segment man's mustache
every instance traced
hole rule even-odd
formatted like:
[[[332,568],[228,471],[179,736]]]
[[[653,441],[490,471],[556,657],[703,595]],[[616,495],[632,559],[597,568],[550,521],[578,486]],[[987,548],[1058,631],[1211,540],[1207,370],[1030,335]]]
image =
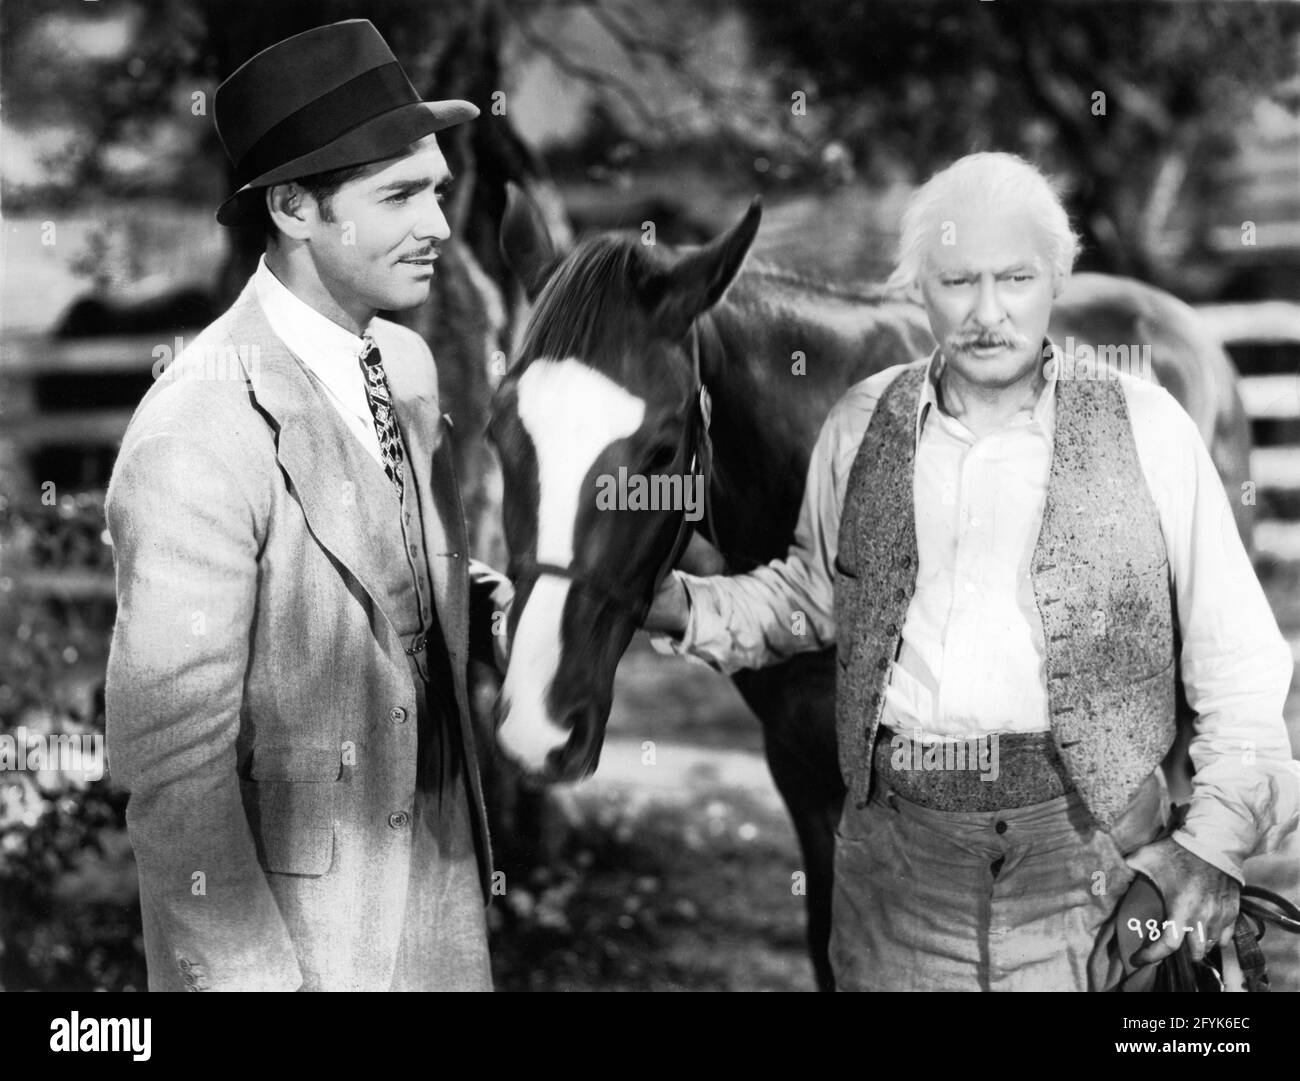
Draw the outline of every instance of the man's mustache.
[[[948,351],[965,352],[975,349],[1001,347],[1017,349],[1027,348],[1029,342],[1027,338],[1013,331],[991,330],[959,331],[948,336],[944,342],[944,349]]]
[[[408,253],[400,257],[401,260],[427,259],[441,254],[440,246],[433,246],[427,250],[418,252],[414,252]]]

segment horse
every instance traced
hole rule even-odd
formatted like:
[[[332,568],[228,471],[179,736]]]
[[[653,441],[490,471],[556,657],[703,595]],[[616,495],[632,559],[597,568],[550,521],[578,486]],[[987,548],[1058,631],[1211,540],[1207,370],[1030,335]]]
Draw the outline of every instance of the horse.
[[[785,555],[791,541],[814,440],[831,406],[851,385],[884,368],[923,357],[935,347],[922,307],[877,287],[849,288],[819,283],[775,266],[744,265],[762,216],[758,200],[732,228],[697,250],[665,250],[624,234],[588,235],[563,256],[555,252],[538,209],[517,189],[509,196],[499,242],[533,307],[495,396],[487,433],[500,459],[503,481],[503,523],[517,592],[505,627],[511,655],[494,716],[500,749],[532,776],[553,782],[578,780],[596,769],[610,709],[615,668],[641,623],[658,581],[681,556],[691,531],[707,539],[729,571],[740,572]],[[833,649],[732,677],[762,726],[767,763],[795,827],[804,860],[808,946],[818,987],[833,986],[827,954],[834,834],[845,792],[835,753]],[[1138,282],[1079,274],[1054,306],[1052,340],[1099,349],[1106,343],[1147,343],[1154,374],[1195,418],[1231,492],[1247,476],[1249,435],[1230,360],[1199,330],[1193,312],[1175,298]],[[598,480],[622,469],[629,475],[706,477],[706,515],[662,505],[640,510],[599,507]],[[1250,506],[1235,498],[1243,533],[1250,529]]]

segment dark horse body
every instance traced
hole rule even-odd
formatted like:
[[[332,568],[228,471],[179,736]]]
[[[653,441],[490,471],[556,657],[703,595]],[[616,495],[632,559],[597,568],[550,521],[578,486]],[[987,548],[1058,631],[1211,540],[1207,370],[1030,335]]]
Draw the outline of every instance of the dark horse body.
[[[829,410],[851,385],[882,369],[926,355],[934,346],[922,308],[877,291],[841,289],[756,265],[724,281],[725,296],[695,317],[700,377],[711,393],[713,466],[709,495],[715,535],[707,537],[731,573],[786,555],[799,510],[812,446]],[[819,987],[832,985],[827,955],[834,834],[844,793],[836,756],[833,650],[800,655],[766,669],[737,673],[734,683],[763,725],[767,762],[792,817],[806,862],[809,945]],[[1138,283],[1095,275],[1076,276],[1056,304],[1050,333],[1059,344],[1150,344],[1154,373],[1197,421],[1231,493],[1247,478],[1249,439],[1233,370],[1222,350],[1199,333],[1193,312],[1174,298]],[[503,243],[516,265],[530,263],[538,281],[560,263],[507,238]],[[542,297],[553,315],[556,304],[601,305],[599,296]],[[618,551],[609,551],[607,571],[627,569]],[[633,239],[606,237],[598,244],[637,246]],[[506,469],[507,512],[512,493],[512,474]],[[680,348],[677,363],[690,365],[689,349]],[[592,257],[592,243],[572,255]],[[1239,520],[1248,538],[1249,520]]]

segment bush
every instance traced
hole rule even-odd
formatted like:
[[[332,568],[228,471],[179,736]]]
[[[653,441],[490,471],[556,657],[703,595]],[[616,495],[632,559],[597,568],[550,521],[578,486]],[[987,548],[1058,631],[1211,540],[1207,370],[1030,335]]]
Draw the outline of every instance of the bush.
[[[20,770],[13,765],[0,772],[0,988],[15,990],[119,990],[144,987],[143,951],[134,863],[124,830],[125,795],[112,791],[106,779],[88,780],[78,774],[52,769]],[[32,574],[76,572],[101,576],[112,563],[105,535],[102,491],[68,495],[49,501],[0,491],[0,549],[5,555],[0,581],[0,735],[17,739],[49,734],[103,735],[103,680],[113,613],[112,599],[64,600],[33,584]]]

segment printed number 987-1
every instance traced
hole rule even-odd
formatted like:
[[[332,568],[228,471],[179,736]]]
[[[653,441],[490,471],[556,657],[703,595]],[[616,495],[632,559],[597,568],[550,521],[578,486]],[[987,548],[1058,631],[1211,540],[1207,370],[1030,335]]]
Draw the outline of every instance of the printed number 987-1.
[[[1150,941],[1156,941],[1163,937],[1166,928],[1178,928],[1173,921],[1166,920],[1162,924],[1153,919],[1148,919],[1144,922],[1134,917],[1127,920],[1127,928],[1131,931],[1141,934]],[[1185,934],[1191,934],[1195,932],[1202,941],[1205,937],[1203,923],[1199,920],[1195,926],[1188,925],[1181,927]]]

